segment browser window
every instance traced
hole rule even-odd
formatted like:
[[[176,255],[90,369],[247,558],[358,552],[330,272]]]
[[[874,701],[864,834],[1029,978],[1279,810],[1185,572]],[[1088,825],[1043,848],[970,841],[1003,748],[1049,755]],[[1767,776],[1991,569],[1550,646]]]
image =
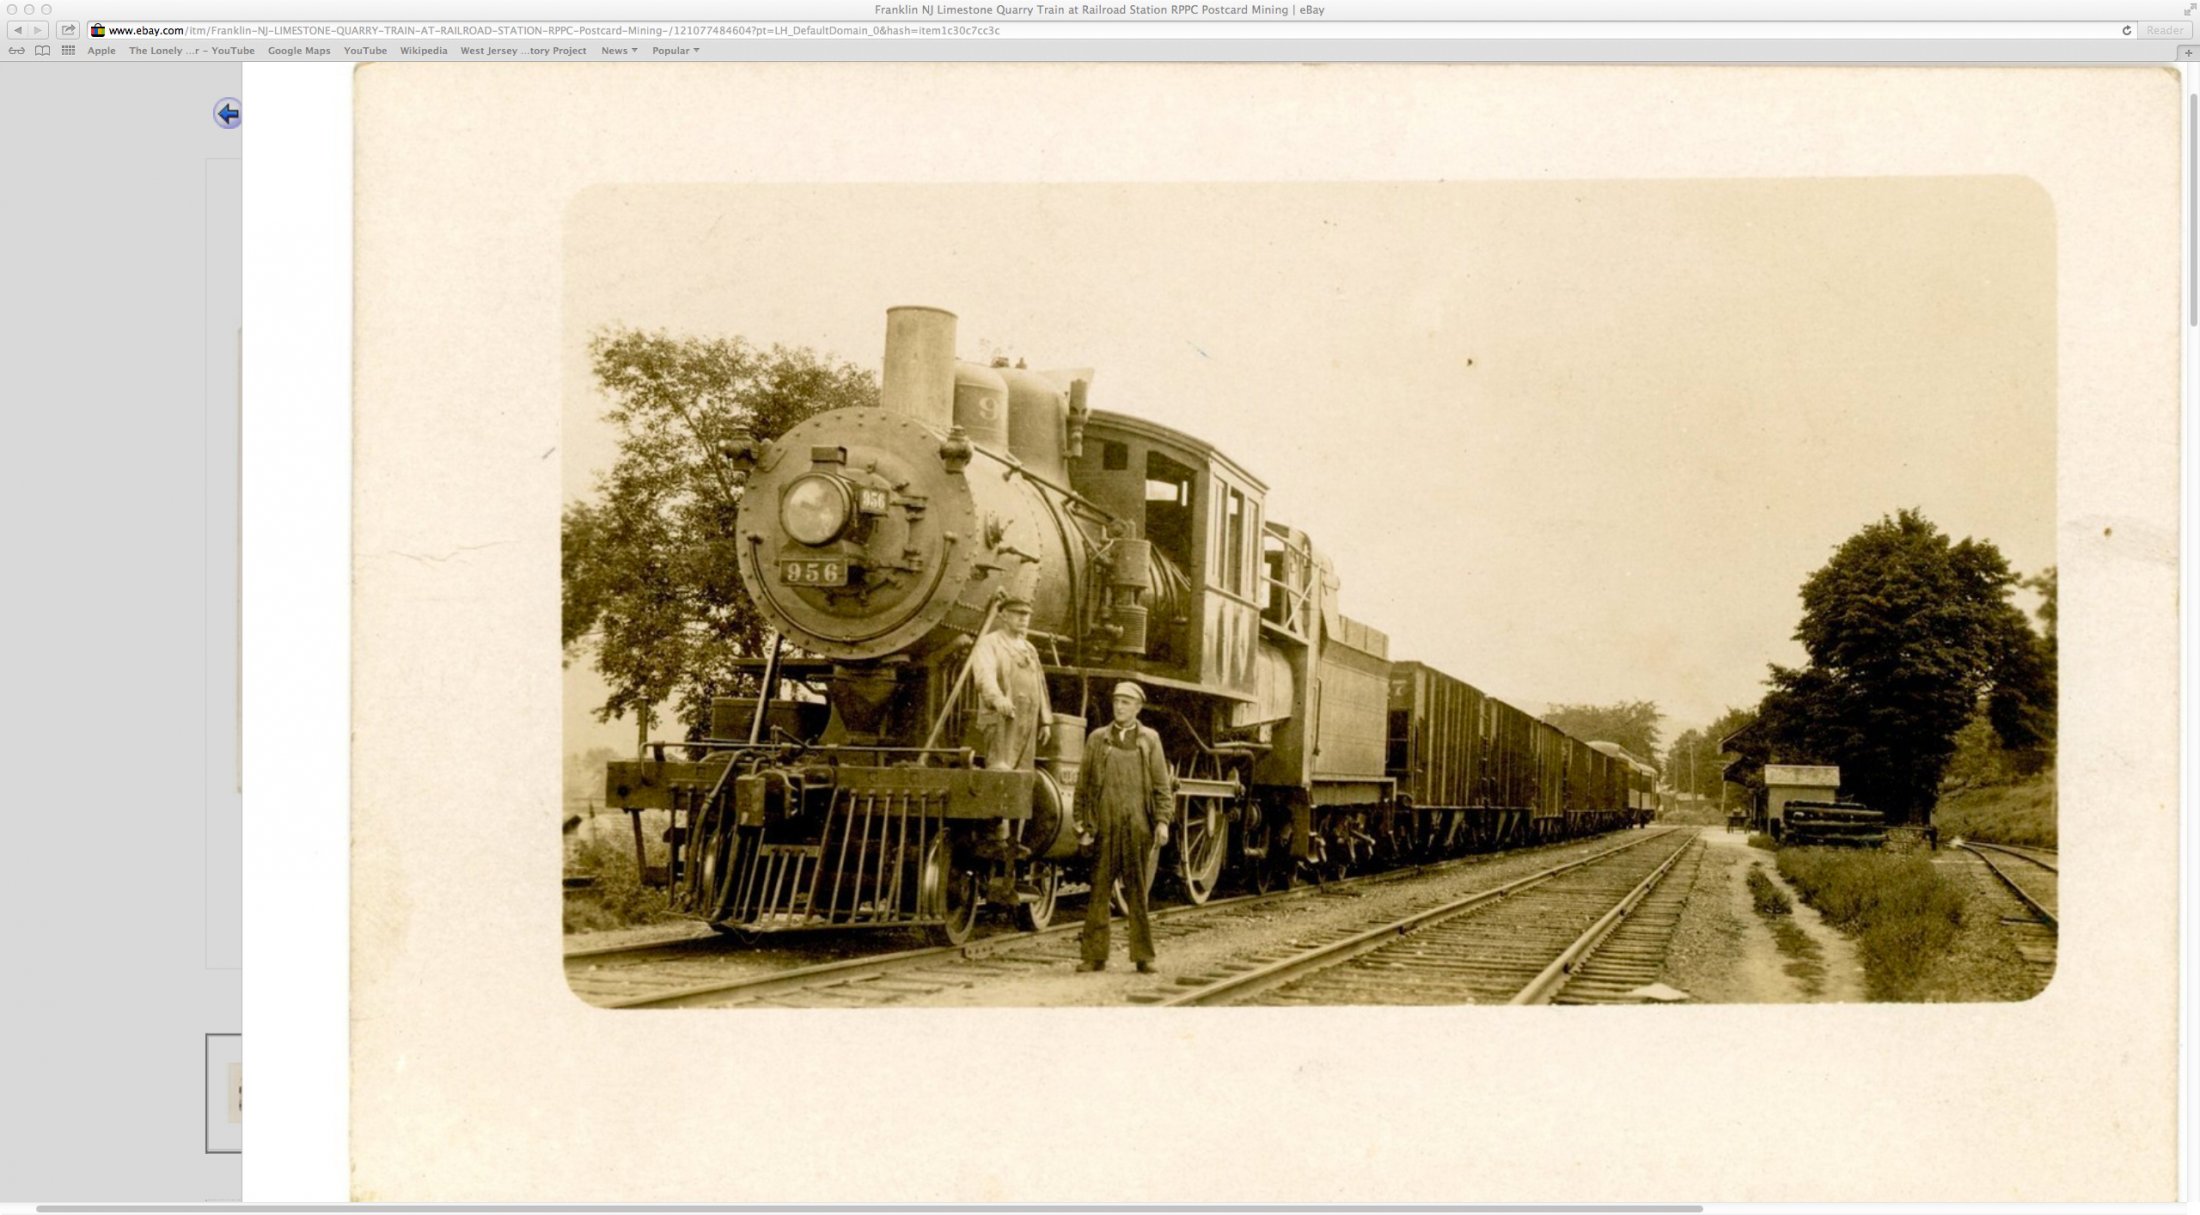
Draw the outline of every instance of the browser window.
[[[43,1211],[250,1203],[1108,1204],[2182,1201],[2192,642],[2195,23],[2190,3],[1452,7],[1415,3],[769,3],[628,18],[558,3],[440,12],[314,3],[283,14],[6,2],[3,358],[18,428],[9,494],[24,835],[4,898],[25,960],[0,1007],[14,1055],[0,1201]]]

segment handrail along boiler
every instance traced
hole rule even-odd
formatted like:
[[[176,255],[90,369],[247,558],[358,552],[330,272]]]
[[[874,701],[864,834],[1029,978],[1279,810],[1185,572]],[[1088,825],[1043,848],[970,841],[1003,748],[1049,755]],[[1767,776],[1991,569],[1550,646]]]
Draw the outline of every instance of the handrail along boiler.
[[[676,908],[729,930],[760,932],[857,925],[920,927],[949,942],[965,939],[986,902],[1007,906],[1027,929],[1045,925],[1058,897],[1090,874],[1070,809],[1089,711],[1116,679],[1138,680],[1177,776],[1178,815],[1164,865],[1186,897],[1204,902],[1231,871],[1262,889],[1307,866],[1338,868],[1473,847],[1493,847],[1644,822],[1634,768],[1423,665],[1390,663],[1385,635],[1338,612],[1334,567],[1302,532],[1262,518],[1266,484],[1212,445],[1143,419],[1089,408],[1090,369],[1047,371],[958,361],[953,314],[926,307],[889,309],[879,406],[824,411],[733,457],[748,475],[734,539],[744,586],[778,634],[755,701],[716,704],[710,738],[608,766],[606,803],[639,815],[669,810],[667,881]],[[971,745],[970,648],[1009,594],[1032,602],[1032,632],[1059,713],[1034,771],[988,771]],[[780,695],[793,680],[823,688],[822,704]]]

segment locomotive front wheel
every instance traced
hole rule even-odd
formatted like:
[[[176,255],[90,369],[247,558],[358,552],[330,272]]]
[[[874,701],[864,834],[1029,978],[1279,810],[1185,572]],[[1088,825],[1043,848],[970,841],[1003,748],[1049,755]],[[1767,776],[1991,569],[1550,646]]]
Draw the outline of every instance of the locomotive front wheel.
[[[1055,913],[1060,884],[1060,868],[1054,864],[1041,862],[1032,866],[1028,876],[1040,892],[1038,898],[1030,901],[1019,901],[1014,911],[1015,923],[1024,932],[1038,932],[1047,927]]]
[[[699,832],[698,846],[692,850],[689,866],[690,905],[702,914],[705,919],[714,922],[730,914],[732,897],[731,878],[737,836],[729,821],[731,816],[715,808],[706,814]]]
[[[1195,905],[1206,904],[1219,884],[1227,853],[1228,819],[1219,800],[1214,798],[1188,798],[1174,844],[1175,874],[1189,901]]]
[[[924,914],[938,916],[941,922],[925,926],[926,935],[937,946],[961,945],[969,939],[975,927],[980,901],[976,874],[954,868],[952,852],[947,836],[943,832],[934,838],[923,859],[919,888],[920,906]]]

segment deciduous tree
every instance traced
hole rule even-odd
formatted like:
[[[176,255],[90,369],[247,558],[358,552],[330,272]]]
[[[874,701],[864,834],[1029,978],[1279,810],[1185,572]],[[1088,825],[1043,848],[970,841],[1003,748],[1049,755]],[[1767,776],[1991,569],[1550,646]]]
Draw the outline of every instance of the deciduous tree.
[[[1760,708],[1761,729],[1774,762],[1818,762],[1840,764],[1845,792],[1901,821],[1913,821],[1929,811],[1961,728],[1999,675],[2010,679],[2014,638],[2031,632],[2009,597],[2017,579],[1994,544],[1967,538],[1954,543],[1916,510],[1906,510],[1859,530],[1802,587],[1804,612],[1795,636],[1810,657],[1804,668],[1772,667],[1770,690]]]
[[[562,635],[569,662],[588,649],[612,691],[596,712],[603,721],[670,702],[692,735],[707,723],[711,697],[755,690],[734,664],[759,653],[766,631],[737,576],[734,523],[745,480],[726,454],[739,443],[774,439],[800,420],[822,410],[877,403],[877,387],[871,373],[800,348],[755,348],[738,337],[708,338],[607,329],[589,345],[595,379],[609,406],[604,418],[619,430],[618,456],[589,501],[568,505],[562,519]]]
[[[1991,692],[1986,715],[2002,748],[2009,752],[2020,774],[2038,770],[2051,757],[2057,722],[2056,567],[2051,567],[2020,583],[2042,596],[2038,612],[2042,629],[2036,633],[2018,612],[2004,621]]]

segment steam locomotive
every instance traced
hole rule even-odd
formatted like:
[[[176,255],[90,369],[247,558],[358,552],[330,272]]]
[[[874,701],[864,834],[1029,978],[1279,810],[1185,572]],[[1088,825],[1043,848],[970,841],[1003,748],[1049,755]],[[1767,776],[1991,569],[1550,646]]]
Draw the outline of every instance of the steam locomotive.
[[[958,361],[953,313],[908,306],[888,310],[880,405],[818,413],[769,442],[729,453],[747,479],[734,544],[743,585],[778,634],[758,669],[760,695],[714,704],[710,736],[609,765],[605,804],[639,815],[669,810],[667,864],[649,872],[669,886],[675,907],[730,932],[857,926],[921,928],[945,943],[966,940],[985,905],[1004,907],[1026,930],[1042,927],[1090,874],[1070,804],[1087,729],[1118,679],[1140,682],[1175,772],[1178,812],[1170,843],[1148,862],[1196,904],[1233,878],[1261,891],[1300,875],[1576,836],[1649,822],[1655,807],[1651,768],[1609,743],[1585,743],[1424,664],[1390,661],[1386,635],[1339,612],[1334,565],[1303,532],[1264,517],[1265,483],[1213,445],[1145,419],[1090,408],[1091,369],[1048,371]],[[968,668],[973,643],[1010,595],[1033,604],[1032,630],[1058,712],[1033,771],[987,770],[979,756]]]

